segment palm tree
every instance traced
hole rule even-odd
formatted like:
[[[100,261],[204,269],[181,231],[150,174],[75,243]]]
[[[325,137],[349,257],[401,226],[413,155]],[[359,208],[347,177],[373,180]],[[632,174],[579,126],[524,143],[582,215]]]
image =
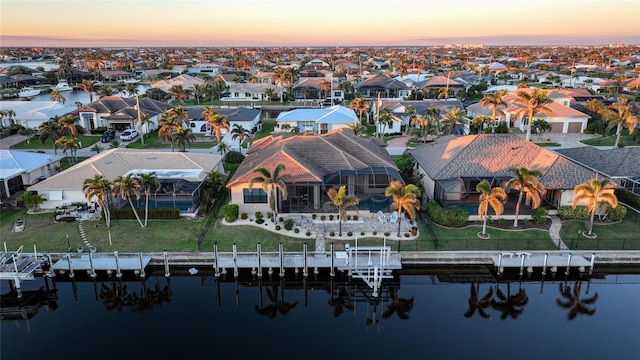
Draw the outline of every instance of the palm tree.
[[[123,200],[127,200],[135,216],[141,227],[144,227],[144,223],[142,222],[136,209],[133,204],[132,197],[135,197],[138,201],[140,198],[140,192],[141,186],[137,179],[134,175],[130,174],[125,176],[120,176],[114,180],[112,190],[112,194],[115,196],[120,196]]]
[[[491,304],[491,299],[493,296],[493,287],[489,287],[489,292],[483,297],[480,299],[478,298],[479,294],[479,283],[477,286],[473,283],[471,283],[471,287],[470,294],[468,301],[469,306],[467,310],[464,314],[464,318],[469,318],[473,316],[477,309],[479,316],[485,319],[490,318],[490,314],[487,314],[484,309],[490,308]]]
[[[391,127],[393,123],[394,119],[394,117],[393,110],[389,107],[384,107],[384,108],[380,110],[380,112],[378,116],[378,121],[377,128],[381,127],[379,134],[380,138],[383,138],[387,126]]]
[[[60,90],[52,90],[50,93],[50,100],[53,101],[61,102],[63,105],[66,101],[66,99],[62,94]]]
[[[362,125],[362,116],[369,108],[369,103],[366,99],[362,97],[359,97],[355,99],[349,104],[349,108],[354,110],[355,111],[359,114],[359,120]]]
[[[523,108],[516,112],[515,116],[522,118],[526,115],[528,119],[526,123],[527,125],[526,139],[528,142],[531,138],[531,125],[535,114],[541,112],[550,116],[554,113],[547,105],[553,101],[548,98],[544,90],[540,89],[535,89],[531,92],[521,90],[516,93],[517,96],[515,102],[524,106]]]
[[[239,143],[239,151],[242,152],[242,144],[245,138],[247,138],[250,134],[249,130],[245,129],[242,125],[238,124],[234,124],[232,129],[231,132],[232,136],[232,140],[236,140],[237,139]]]
[[[148,133],[149,127],[150,122],[151,124],[150,115],[151,114],[145,113],[141,113],[140,116],[137,121],[138,121],[138,125],[140,129],[141,135],[141,144],[145,145],[144,144],[144,141],[145,137]]]
[[[486,180],[482,180],[476,187],[476,191],[480,192],[478,214],[483,220],[483,225],[481,237],[488,238],[486,231],[487,219],[489,205],[494,211],[497,217],[503,214],[504,208],[504,203],[507,198],[507,194],[502,188],[498,187],[491,188],[491,184]]]
[[[397,236],[400,237],[400,233],[402,216],[402,212],[406,211],[411,219],[415,220],[416,211],[420,209],[420,202],[419,198],[420,192],[419,188],[413,184],[409,184],[405,186],[399,181],[395,180],[387,187],[384,194],[392,197],[392,203],[391,207],[393,210],[397,209],[398,213],[398,227]]]
[[[521,202],[526,193],[527,200],[531,200],[533,210],[541,205],[541,196],[545,194],[546,190],[542,183],[538,182],[537,177],[542,176],[542,172],[538,170],[530,170],[522,165],[521,167],[508,169],[510,172],[514,173],[515,177],[509,180],[506,186],[508,192],[512,189],[518,190],[519,194],[516,206],[515,213],[514,227],[518,227],[518,219]]]
[[[506,106],[506,102],[505,104],[504,98],[507,94],[507,90],[500,90],[487,95],[480,100],[480,103],[483,108],[490,107],[492,108],[492,118],[495,122],[496,118],[497,108],[500,106]]]
[[[599,207],[604,203],[608,203],[613,208],[617,207],[618,203],[618,199],[614,193],[615,184],[608,179],[597,180],[597,178],[593,178],[590,182],[577,185],[574,189],[574,198],[572,204],[572,208],[576,208],[579,203],[586,202],[590,217],[589,229],[586,235],[590,237],[594,236],[593,231],[593,226],[595,214]]]
[[[83,192],[88,203],[95,201],[101,209],[104,215],[107,228],[110,228],[110,220],[109,201],[112,187],[112,183],[107,180],[101,175],[95,175],[93,179],[85,179],[83,183]]]
[[[169,114],[174,118],[176,123],[182,126],[186,126],[189,127],[190,125],[189,116],[188,111],[185,110],[182,105],[181,105],[169,110]]]
[[[100,94],[100,97],[109,96],[113,95],[114,91],[114,90],[112,87],[108,86],[102,86],[100,87],[99,87],[97,91],[96,91],[99,96]]]
[[[139,92],[138,85],[134,83],[127,83],[125,87],[126,89],[126,91],[131,97],[136,96],[136,98],[139,94]],[[139,108],[139,104],[137,104],[138,106]]]
[[[59,131],[59,127],[56,120],[55,122],[53,119],[47,122],[43,122],[39,127],[40,134],[39,138],[40,142],[44,145],[47,139],[51,138],[55,142],[60,136]],[[54,152],[56,148],[54,144]]]
[[[405,115],[407,118],[410,125],[416,117],[417,115],[417,110],[411,105],[410,105],[405,108]],[[406,133],[408,134],[409,130],[408,132],[409,127],[407,125],[407,129]]]
[[[228,147],[226,143],[224,141],[220,141],[216,147],[217,147],[217,151],[222,155],[225,156],[228,151]]]
[[[386,310],[383,312],[382,317],[384,319],[391,317],[395,312],[401,320],[405,320],[409,319],[408,311],[409,313],[413,307],[414,297],[408,298],[399,298],[397,294],[398,289],[394,288],[390,288],[389,292],[391,300],[391,303],[388,304]]]
[[[537,133],[538,140],[541,141],[543,132],[552,131],[553,127],[550,123],[543,119],[535,119],[531,125],[532,127],[532,131],[533,131]]]
[[[172,136],[172,143],[176,143],[180,147],[181,151],[185,151],[187,146],[190,148],[190,143],[196,141],[196,137],[192,134],[192,130],[189,128],[184,128],[180,126],[176,130],[176,131]]]
[[[179,101],[180,105],[184,105],[184,100],[188,99],[190,94],[190,90],[184,88],[182,84],[172,85],[171,87],[168,91],[168,96],[171,97],[171,96],[175,98]]]
[[[33,212],[37,211],[38,207],[47,200],[44,196],[31,191],[25,191],[19,198],[25,205],[29,210]]]
[[[263,190],[269,193],[269,205],[274,214],[275,225],[277,224],[278,206],[278,198],[277,200],[278,191],[282,192],[282,197],[285,201],[287,198],[287,188],[285,182],[293,177],[289,174],[283,174],[286,168],[286,166],[282,163],[278,163],[273,170],[273,172],[269,172],[269,170],[264,167],[255,167],[252,172],[260,174],[249,181],[249,188],[252,188],[253,184],[257,182],[262,183]]]
[[[72,115],[68,115],[66,116],[58,119],[57,122],[61,132],[61,135],[65,135],[65,133],[67,133],[73,137],[77,137],[77,132],[76,123],[78,119]]]
[[[202,113],[206,121],[206,125],[211,127],[218,143],[222,140],[222,130],[229,130],[229,125],[228,125],[226,116],[218,113],[211,107],[205,107]]]
[[[485,123],[489,124],[493,124],[493,120],[491,117],[487,116],[480,115],[475,117],[471,120],[471,124],[473,124],[476,128],[477,126],[477,134],[481,134],[483,130],[483,126]]]
[[[457,126],[461,125],[463,126],[467,124],[470,120],[466,117],[461,109],[457,107],[453,107],[451,110],[446,113],[440,122],[441,129],[444,134],[453,134]]]
[[[90,99],[90,103],[94,102],[93,101],[93,83],[91,80],[85,79],[83,79],[81,84],[78,85],[78,88],[89,94]]]
[[[318,84],[322,93],[322,98],[325,98],[328,91],[329,92],[330,90],[332,85],[330,80],[324,79]],[[331,98],[334,96],[331,93],[329,98]]]
[[[565,299],[556,299],[556,303],[561,307],[565,309],[571,309],[566,319],[573,320],[578,314],[593,315],[596,311],[596,309],[591,309],[586,305],[591,305],[597,301],[598,297],[597,291],[592,297],[583,299],[580,298],[581,294],[581,282],[579,281],[574,284],[573,290],[568,284],[559,283],[559,289],[561,296]]]
[[[343,220],[347,215],[347,210],[350,208],[355,208],[359,203],[359,198],[354,195],[347,195],[346,186],[342,185],[337,191],[333,188],[329,189],[327,194],[331,201],[325,203],[324,207],[328,210],[333,208],[337,208],[339,213],[339,236],[342,236],[342,224]]]
[[[515,321],[523,311],[523,306],[528,303],[528,297],[524,288],[520,288],[517,294],[512,295],[510,291],[510,283],[507,283],[507,293],[506,297],[497,285],[496,288],[496,294],[500,301],[491,300],[491,307],[501,312],[501,319],[504,320],[509,317],[513,318]]]
[[[638,122],[638,117],[633,115],[632,106],[627,97],[619,97],[617,102],[611,105],[612,110],[613,108],[617,112],[612,112],[604,118],[608,122],[610,127],[614,125],[616,126],[616,140],[613,147],[618,147],[621,134],[621,130],[623,126],[629,131],[629,135],[633,133]]]
[[[193,93],[196,99],[196,101],[198,105],[200,104],[200,100],[203,96],[205,93],[205,87],[202,85],[198,84],[194,84],[193,87]]]
[[[161,118],[158,122],[160,127],[158,131],[158,136],[162,138],[164,143],[165,139],[171,139],[171,150],[173,153],[174,149],[173,135],[180,126],[176,122],[174,117],[170,115],[168,111],[164,111]]]
[[[154,171],[149,173],[137,173],[136,178],[141,187],[144,192],[145,196],[145,216],[144,227],[147,227],[148,219],[148,208],[150,195],[153,188],[157,190],[160,185],[159,179]]]

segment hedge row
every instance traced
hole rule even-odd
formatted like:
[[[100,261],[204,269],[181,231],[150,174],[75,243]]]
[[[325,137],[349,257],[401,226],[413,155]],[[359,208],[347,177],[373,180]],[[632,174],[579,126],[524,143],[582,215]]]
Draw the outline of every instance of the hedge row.
[[[149,208],[149,219],[162,220],[174,220],[179,219],[180,215],[178,208]],[[110,209],[111,217],[112,220],[132,220],[136,219],[135,215],[131,208],[122,208],[118,209]],[[138,214],[142,219],[144,216],[144,209],[138,209]]]
[[[434,201],[430,201],[426,206],[426,210],[427,214],[431,220],[438,224],[449,227],[458,228],[467,225],[469,217],[469,213],[463,209],[455,209],[451,210],[447,209],[443,209],[438,203]]]
[[[589,220],[591,215],[586,206],[578,206],[574,209],[569,206],[563,206],[558,209],[558,216],[563,220]],[[612,221],[619,221],[623,219],[627,214],[627,210],[625,206],[620,205],[615,208],[610,208],[607,203],[607,217]]]
[[[622,188],[618,188],[613,191],[618,200],[626,204],[639,211],[640,211],[640,196],[626,189]]]

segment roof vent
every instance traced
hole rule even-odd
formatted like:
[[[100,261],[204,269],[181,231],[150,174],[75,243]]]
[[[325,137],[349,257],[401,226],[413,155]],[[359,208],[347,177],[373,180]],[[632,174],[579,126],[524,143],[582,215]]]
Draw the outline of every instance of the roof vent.
[[[147,156],[147,159],[155,159],[158,157],[154,156]]]
[[[108,160],[104,162],[106,163],[104,164],[109,164],[113,161],[110,160]]]

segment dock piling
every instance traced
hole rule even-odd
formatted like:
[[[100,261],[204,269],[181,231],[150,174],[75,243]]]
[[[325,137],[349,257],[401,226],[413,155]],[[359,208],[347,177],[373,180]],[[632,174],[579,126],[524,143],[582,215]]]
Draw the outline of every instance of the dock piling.
[[[239,273],[237,261],[237,247],[236,243],[233,243],[232,249],[233,253],[233,258],[234,270],[233,275],[236,279],[239,275]]]
[[[140,268],[140,276],[141,278],[145,278],[144,264],[143,262],[142,253],[140,250],[139,254]]]
[[[92,278],[96,278],[97,274],[96,275],[93,259],[93,253],[91,252],[89,253],[90,269],[90,277]]]
[[[281,241],[279,244],[279,249],[280,267],[280,276],[283,277],[285,276],[284,261],[283,247],[283,243]]]
[[[259,241],[257,244],[258,268],[257,271],[258,278],[262,278],[262,268],[261,249],[261,244]]]
[[[565,275],[568,275],[570,271],[571,257],[572,256],[570,252],[568,255],[567,265],[565,273]]]
[[[592,275],[594,267],[595,259],[595,253],[592,253],[591,259],[590,262],[590,267],[589,274]]]
[[[330,276],[333,278],[335,276],[334,263],[335,254],[334,253],[334,244],[333,241],[330,245],[331,260],[330,271]]]
[[[308,276],[307,257],[307,244],[306,241],[303,245],[303,276],[306,277]]]
[[[542,275],[544,276],[546,275],[546,271],[548,258],[548,253],[545,253],[543,264]]]
[[[168,260],[168,254],[166,250],[164,250],[164,260],[165,276],[166,278],[170,277],[169,263]]]
[[[118,251],[114,251],[114,255],[116,267],[116,276],[117,278],[121,278],[122,277],[122,273],[120,267],[119,259],[118,255]]]
[[[220,272],[218,264],[218,247],[217,240],[214,244],[214,275],[217,279],[220,275]]]
[[[74,278],[75,275],[73,270],[71,256],[70,252],[71,251],[67,252],[67,258],[70,274],[69,272],[69,277],[72,278]]]

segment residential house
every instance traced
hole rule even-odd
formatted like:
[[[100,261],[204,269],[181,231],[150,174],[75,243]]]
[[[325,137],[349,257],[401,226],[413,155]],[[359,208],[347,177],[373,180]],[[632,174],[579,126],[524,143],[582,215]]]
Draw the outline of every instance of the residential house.
[[[359,122],[358,117],[352,109],[340,105],[336,105],[322,109],[296,109],[289,111],[281,112],[278,116],[276,120],[279,132],[285,132],[289,129],[297,128],[300,132],[307,133],[325,134],[333,130],[341,128],[348,128],[348,126]]]
[[[74,203],[83,203],[87,202],[83,189],[83,184],[86,179],[93,179],[96,175],[100,175],[110,182],[120,177],[134,174],[155,172],[161,185],[152,190],[153,198],[149,205],[151,207],[178,207],[184,213],[196,213],[201,202],[204,182],[209,173],[217,171],[224,173],[222,162],[222,156],[213,154],[186,152],[164,152],[119,148],[114,148],[100,153],[28,188],[27,191],[34,191],[46,198],[45,202],[40,206],[44,209],[53,209]],[[126,202],[121,199],[114,199],[112,206],[119,207],[126,206]],[[144,208],[144,199],[138,205]]]
[[[215,108],[216,112],[225,116],[230,129],[231,130],[236,124],[253,133],[259,130],[261,109],[257,109],[242,107],[237,108]],[[211,128],[206,125],[206,120],[202,114],[204,108],[188,108],[190,127],[195,134],[202,134],[211,135]],[[228,134],[226,130],[220,131],[223,135]]]
[[[411,96],[411,89],[404,83],[385,75],[376,75],[362,80],[354,85],[354,90],[358,92],[363,98],[374,99],[379,97],[383,99],[402,99]]]
[[[386,100],[379,103],[374,103],[374,116],[377,116],[377,112],[381,109],[388,107],[393,110],[394,120],[390,128],[388,125],[384,133],[389,134],[401,132],[401,127],[407,126],[411,126],[409,117],[406,114],[406,108],[411,105],[416,111],[416,116],[420,116],[424,114],[427,109],[434,108],[439,110],[440,118],[435,119],[438,121],[447,113],[454,108],[464,109],[463,103],[456,99],[438,100],[428,100]],[[465,130],[468,134],[468,125]]]
[[[62,156],[32,152],[11,150],[0,150],[0,202],[16,193],[23,191],[26,186],[34,184],[56,174],[59,167]]]
[[[434,76],[422,81],[414,83],[414,87],[421,89],[425,96],[431,98],[438,98],[440,95],[443,88],[446,92],[444,96],[446,100],[450,97],[456,98],[459,94],[463,94],[466,90],[466,83],[461,82],[454,79],[449,76],[444,76],[440,75],[438,76]]]
[[[344,93],[338,79],[319,77],[312,78],[301,78],[296,85],[292,86],[292,95],[295,100],[312,100],[331,99],[337,102],[341,102],[344,101]],[[328,89],[323,87],[325,83],[330,84]]]
[[[55,101],[0,101],[0,110],[13,110],[15,114],[9,120],[14,124],[20,125],[26,128],[37,130],[40,126],[42,124],[57,116],[61,117],[77,109],[75,106],[66,106],[59,102]],[[6,125],[8,126],[7,119],[3,119]]]
[[[194,85],[203,85],[205,81],[204,80],[190,75],[182,74],[167,80],[160,80],[150,84],[150,90],[160,90],[166,94],[170,94],[170,90],[173,86],[177,85],[181,85],[185,90],[193,90]]]
[[[343,185],[347,187],[348,194],[357,196],[360,200],[359,209],[373,211],[389,208],[388,198],[384,196],[385,190],[392,181],[397,180],[404,183],[392,158],[376,139],[359,137],[349,130],[341,128],[322,135],[308,136],[303,135],[286,137],[282,136],[271,136],[255,141],[248,151],[245,159],[227,185],[231,192],[231,203],[239,205],[239,212],[253,214],[257,211],[264,213],[271,211],[269,205],[269,191],[265,192],[260,183],[254,183],[251,188],[248,183],[259,174],[252,171],[257,167],[263,167],[272,172],[278,164],[282,163],[287,168],[280,174],[287,174],[291,176],[286,182],[288,197],[278,196],[277,201],[279,211],[284,213],[323,212],[324,204],[329,201],[327,191],[331,188],[338,188]]]
[[[147,133],[157,128],[159,120],[163,111],[174,107],[168,103],[148,98],[125,98],[118,96],[105,96],[72,112],[73,115],[77,115],[80,119],[79,124],[88,130],[102,127],[113,128],[120,131],[129,128],[133,128],[137,130],[141,133]],[[138,103],[140,111],[140,117],[147,115],[149,118],[148,122],[144,124],[138,123]]]
[[[483,180],[487,180],[494,186],[500,186],[504,188],[506,184],[515,175],[509,170],[523,166],[531,170],[539,170],[543,175],[537,180],[544,185],[547,191],[544,197],[544,203],[551,208],[571,205],[573,198],[573,190],[576,185],[589,181],[596,173],[588,168],[513,134],[481,134],[456,137],[452,136],[441,137],[430,143],[408,150],[408,154],[416,160],[418,172],[424,175],[422,182],[424,190],[425,200],[435,200],[446,208],[464,208],[471,213],[477,212],[478,202],[477,184]],[[514,215],[514,202],[506,205],[505,214]],[[518,196],[511,194],[510,200]]]
[[[547,91],[547,97],[553,101],[546,105],[552,112],[551,116],[541,112],[534,113],[534,119],[541,119],[546,121],[552,125],[551,133],[582,133],[586,128],[589,117],[588,115],[570,107],[573,96],[553,89]],[[515,116],[520,111],[526,107],[515,100],[518,99],[517,93],[522,91],[527,92],[534,91],[530,87],[509,92],[503,99],[506,105],[502,105],[497,108],[496,114],[497,120],[506,122],[508,126],[517,128],[524,132],[527,127],[528,116]],[[478,116],[492,116],[493,110],[492,106],[483,108],[479,102],[467,106],[467,113],[470,118]]]

